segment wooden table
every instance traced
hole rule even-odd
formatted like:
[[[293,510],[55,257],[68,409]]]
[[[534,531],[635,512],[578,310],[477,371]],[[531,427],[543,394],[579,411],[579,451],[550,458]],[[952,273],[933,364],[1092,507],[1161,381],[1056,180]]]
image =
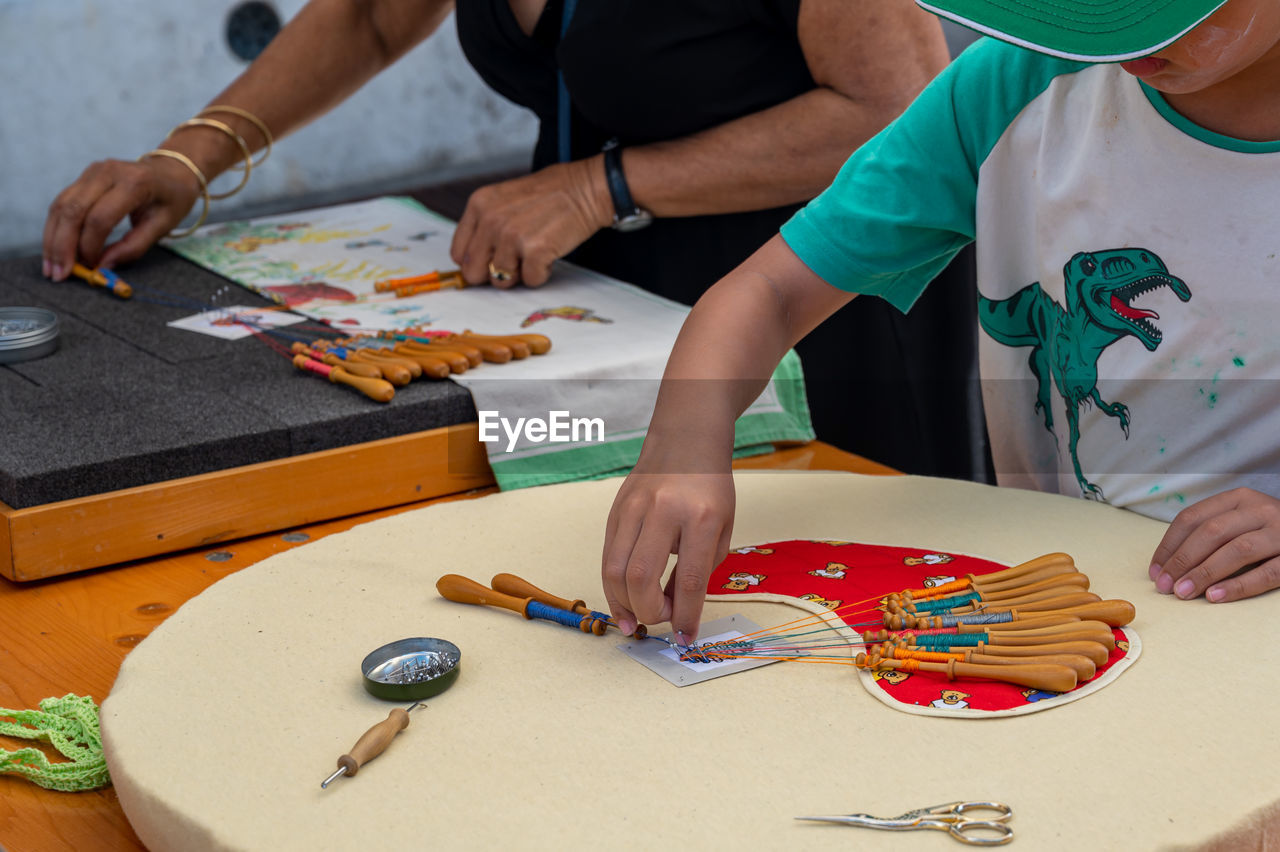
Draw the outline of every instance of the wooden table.
[[[218,580],[274,554],[365,522],[442,501],[480,498],[496,489],[488,488],[303,527],[288,533],[266,535],[76,575],[20,584],[0,578],[0,706],[15,709],[36,708],[40,699],[72,693],[93,696],[99,703],[109,693],[124,656],[175,609]],[[143,848],[128,823],[111,788],[77,795],[46,791],[13,776],[0,776],[0,846],[12,852],[47,852],[58,849],[90,850],[135,850]],[[893,474],[893,470],[818,442],[736,462],[736,468],[772,468],[802,470],[841,470],[874,474]],[[0,748],[13,749],[29,745],[27,741],[0,737]]]

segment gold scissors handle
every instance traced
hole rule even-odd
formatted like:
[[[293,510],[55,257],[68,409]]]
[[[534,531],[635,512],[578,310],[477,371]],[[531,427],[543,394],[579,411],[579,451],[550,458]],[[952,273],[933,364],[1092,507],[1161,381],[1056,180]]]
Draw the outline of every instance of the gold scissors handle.
[[[883,830],[922,830],[927,829],[947,831],[957,841],[970,845],[981,846],[1005,845],[1013,840],[1013,830],[1006,824],[1012,817],[1012,809],[999,802],[959,801],[913,810],[894,818],[879,818],[864,813],[841,816],[797,817],[797,819],[824,821]],[[992,813],[988,818],[972,818],[967,815],[974,811]]]

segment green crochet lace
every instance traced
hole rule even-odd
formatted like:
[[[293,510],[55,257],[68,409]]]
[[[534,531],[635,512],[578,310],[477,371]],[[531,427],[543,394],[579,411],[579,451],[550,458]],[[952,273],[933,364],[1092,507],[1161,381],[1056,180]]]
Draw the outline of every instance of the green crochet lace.
[[[50,743],[70,761],[52,763],[40,749],[30,747],[11,752],[0,748],[0,774],[11,773],[17,774],[44,788],[67,792],[87,791],[106,786],[110,781],[101,743],[98,709],[92,698],[69,694],[61,698],[47,698],[40,702],[40,710],[11,710],[0,708],[0,734]]]

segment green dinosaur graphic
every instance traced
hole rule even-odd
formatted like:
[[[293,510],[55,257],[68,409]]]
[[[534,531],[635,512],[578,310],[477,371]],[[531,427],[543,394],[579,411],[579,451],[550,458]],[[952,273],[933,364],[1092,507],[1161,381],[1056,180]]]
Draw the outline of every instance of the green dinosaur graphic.
[[[1064,400],[1069,429],[1069,444],[1075,475],[1085,498],[1104,500],[1103,491],[1084,477],[1077,452],[1079,436],[1079,408],[1091,400],[1101,412],[1118,419],[1127,440],[1129,433],[1129,409],[1120,402],[1107,403],[1099,395],[1097,363],[1103,349],[1126,337],[1134,337],[1152,352],[1159,346],[1163,335],[1151,320],[1160,319],[1156,312],[1131,306],[1132,299],[1161,287],[1169,287],[1184,303],[1192,297],[1185,282],[1169,274],[1163,261],[1149,249],[1129,248],[1075,254],[1064,267],[1066,309],[1046,294],[1036,281],[1006,299],[994,301],[979,295],[979,319],[982,327],[993,340],[1011,347],[1030,346],[1029,366],[1038,383],[1035,411],[1043,411],[1045,427],[1056,436],[1050,402],[1050,381]]]

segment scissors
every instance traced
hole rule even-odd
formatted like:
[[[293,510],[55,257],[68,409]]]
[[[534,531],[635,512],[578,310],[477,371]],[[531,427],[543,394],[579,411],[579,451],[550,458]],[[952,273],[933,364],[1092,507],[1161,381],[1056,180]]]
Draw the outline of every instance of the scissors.
[[[866,814],[832,816],[796,817],[803,820],[824,821],[883,830],[915,830],[932,829],[946,831],[955,839],[969,845],[990,846],[1008,844],[1013,838],[1013,831],[1007,824],[1014,812],[1007,805],[996,802],[974,801],[957,801],[909,811],[897,817],[879,818]],[[983,818],[970,818],[970,811],[991,812],[995,815]]]

